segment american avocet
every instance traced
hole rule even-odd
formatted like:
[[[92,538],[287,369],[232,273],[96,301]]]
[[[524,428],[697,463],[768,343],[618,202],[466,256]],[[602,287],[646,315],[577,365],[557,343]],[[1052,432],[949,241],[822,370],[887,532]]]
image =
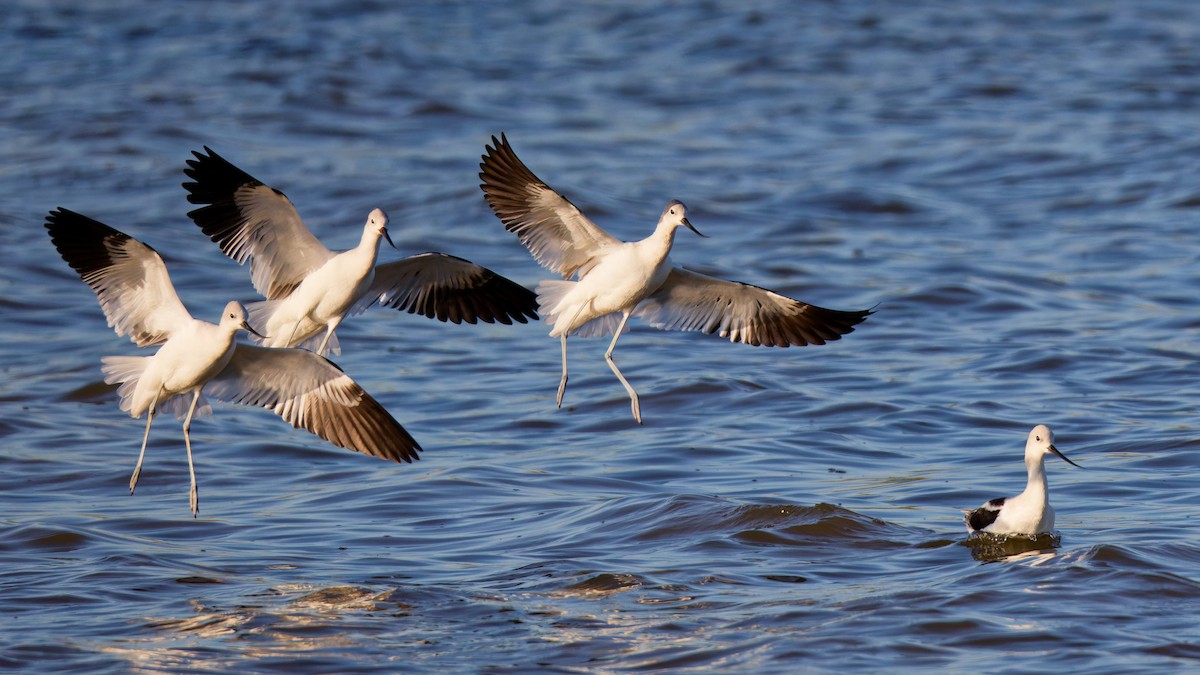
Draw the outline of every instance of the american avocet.
[[[984,532],[993,534],[1033,536],[1053,531],[1055,519],[1054,509],[1049,502],[1049,493],[1044,464],[1046,455],[1052,453],[1074,466],[1078,466],[1058,450],[1053,443],[1053,434],[1047,426],[1039,425],[1030,430],[1025,449],[1025,462],[1028,474],[1027,486],[1022,493],[1014,497],[992,499],[973,511],[965,511],[967,528],[970,533]]]
[[[297,428],[303,428],[339,446],[384,459],[409,462],[418,459],[419,445],[385,409],[333,363],[311,352],[297,349],[267,349],[234,342],[237,330],[252,331],[242,305],[234,300],[225,306],[218,325],[193,318],[180,301],[162,259],[155,250],[136,239],[81,214],[60,208],[48,214],[45,225],[61,256],[95,292],[111,327],[140,346],[162,346],[150,357],[109,356],[102,359],[106,383],[119,383],[120,408],[135,418],[148,416],[140,454],[129,484],[132,493],[138,482],[153,416],[160,409],[181,416],[191,479],[190,504],[193,514],[198,514],[198,495],[189,434],[192,418],[212,411],[203,393],[216,399],[268,408]]]
[[[290,200],[281,192],[269,187],[205,147],[206,154],[194,152],[184,173],[195,182],[184,182],[190,203],[206,205],[187,214],[231,258],[241,264],[249,261],[253,286],[267,300],[248,304],[250,323],[270,337],[257,340],[267,347],[316,346],[317,354],[341,353],[335,331],[343,320],[378,304],[454,323],[499,322],[504,324],[536,318],[536,297],[531,291],[479,265],[443,253],[425,253],[376,266],[376,258],[382,237],[392,243],[387,230],[388,218],[382,209],[374,209],[369,215],[357,247],[338,253],[329,250],[308,230]]]
[[[532,173],[519,159],[502,133],[499,139],[493,136],[480,165],[481,186],[488,202],[508,231],[515,233],[539,263],[562,276],[564,280],[544,280],[537,286],[539,310],[553,327],[549,335],[561,338],[562,374],[556,400],[560,408],[567,381],[566,336],[590,337],[614,334],[604,358],[630,396],[633,415],[638,424],[642,422],[638,396],[611,358],[614,348],[631,315],[637,315],[657,329],[717,333],[731,341],[760,346],[819,345],[852,331],[871,311],[838,311],[807,304],[756,286],[714,278],[673,266],[669,256],[677,228],[686,227],[702,237],[686,217],[686,206],[677,200],[667,203],[652,234],[641,241],[623,242],[594,224],[571,203]]]

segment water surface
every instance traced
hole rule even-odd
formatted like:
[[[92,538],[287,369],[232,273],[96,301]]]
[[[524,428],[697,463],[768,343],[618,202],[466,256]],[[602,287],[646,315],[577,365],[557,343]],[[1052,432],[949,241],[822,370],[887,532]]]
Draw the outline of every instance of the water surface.
[[[0,241],[4,247],[0,400],[0,665],[34,671],[619,671],[663,669],[759,672],[878,670],[1163,672],[1196,668],[1200,655],[1196,391],[1200,113],[1200,9],[1185,1],[1056,7],[1020,0],[998,7],[936,3],[639,3],[439,3],[403,10],[381,2],[291,2],[285,12],[257,3],[16,2],[1,16]],[[340,362],[428,448],[419,464],[395,466],[330,447],[259,410],[223,405],[193,427],[202,513],[190,518],[183,441],[175,420],[157,421],[137,495],[126,494],[143,423],[123,416],[99,375],[99,357],[136,351],[107,327],[94,297],[57,256],[40,223],[58,205],[90,214],[162,251],[188,308],[211,320],[228,299],[255,300],[247,272],[226,259],[187,218],[182,169],[190,151],[207,145],[290,196],[317,235],[334,249],[353,246],[369,209],[386,208],[401,256],[433,249],[466,257],[530,286],[545,275],[482,202],[476,171],[485,142],[502,130],[529,166],[617,236],[644,237],[667,199],[683,199],[705,240],[680,232],[673,259],[699,271],[750,282],[829,307],[878,309],[858,331],[828,346],[773,351],[635,326],[616,350],[622,369],[641,393],[645,427],[632,423],[627,396],[603,362],[604,339],[571,342],[572,379],[562,411],[554,408],[560,353],[543,326],[451,326],[378,308],[344,325]],[[1060,448],[1086,469],[1048,461],[1059,532],[1024,552],[966,546],[960,510],[1021,490],[1023,438],[1036,422],[1052,426]]]

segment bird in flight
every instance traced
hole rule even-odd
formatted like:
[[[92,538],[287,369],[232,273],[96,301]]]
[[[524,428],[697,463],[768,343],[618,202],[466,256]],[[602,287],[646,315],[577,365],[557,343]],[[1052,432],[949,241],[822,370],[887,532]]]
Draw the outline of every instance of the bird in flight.
[[[386,212],[377,208],[368,215],[357,247],[337,253],[325,247],[306,226],[290,200],[281,192],[264,184],[205,146],[203,154],[195,150],[184,173],[192,180],[183,184],[190,203],[203,205],[187,214],[232,259],[241,264],[249,262],[253,285],[266,300],[248,304],[249,322],[270,337],[256,339],[266,347],[312,347],[318,354],[341,353],[335,331],[346,317],[356,315],[376,304],[455,323],[524,323],[537,316],[535,294],[506,278],[464,259],[441,253],[425,253],[386,263],[375,264],[382,238],[391,243]]]
[[[732,341],[758,346],[800,346],[836,340],[871,314],[871,310],[843,311],[822,308],[753,285],[711,277],[674,265],[669,256],[678,229],[684,227],[703,237],[688,219],[685,204],[674,199],[666,204],[652,233],[642,240],[625,242],[598,227],[568,200],[540,179],[519,159],[503,133],[498,140],[494,135],[482,158],[480,178],[485,198],[507,230],[514,233],[540,264],[563,278],[543,281],[537,287],[539,310],[552,328],[549,335],[561,339],[562,371],[556,402],[560,408],[568,378],[565,340],[571,335],[590,337],[613,335],[604,359],[629,394],[634,420],[642,424],[638,394],[623,375],[611,356],[631,316],[638,316],[655,328],[717,334]]]
[[[234,335],[242,329],[256,335],[240,302],[229,301],[216,324],[193,318],[179,299],[162,258],[153,248],[100,222],[61,207],[49,213],[44,224],[60,255],[94,291],[111,327],[140,347],[158,346],[152,356],[109,356],[102,359],[105,383],[119,384],[120,408],[135,418],[148,417],[138,460],[129,484],[131,494],[138,483],[153,417],[159,412],[172,412],[182,419],[190,477],[190,506],[194,516],[198,514],[198,491],[189,432],[192,417],[212,412],[205,395],[214,399],[268,408],[296,428],[304,429],[338,446],[387,460],[413,462],[421,447],[381,405],[332,362],[307,350],[272,349],[237,343]]]

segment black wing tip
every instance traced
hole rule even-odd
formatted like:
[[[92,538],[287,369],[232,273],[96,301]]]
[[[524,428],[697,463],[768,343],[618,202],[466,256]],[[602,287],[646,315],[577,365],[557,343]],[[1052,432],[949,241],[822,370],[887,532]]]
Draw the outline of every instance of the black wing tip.
[[[44,220],[43,226],[53,234],[53,230],[58,224],[60,218],[69,217],[72,215],[79,215],[63,207],[57,207],[48,212]]]
[[[234,193],[243,186],[263,183],[213,150],[209,146],[203,145],[204,154],[196,150],[190,151],[193,157],[185,161],[187,167],[182,171],[190,180],[181,184],[188,193],[187,200],[194,204],[214,204],[232,201]]]
[[[868,309],[854,310],[837,310],[809,303],[787,296],[780,295],[777,291],[745,282],[735,281],[734,283],[789,300],[799,310],[797,314],[771,322],[766,333],[756,336],[755,340],[741,342],[755,346],[781,347],[823,345],[850,333],[876,311],[878,304]],[[706,332],[711,334],[719,332],[716,326]],[[683,267],[684,271],[701,274]]]
[[[489,175],[500,168],[496,164],[503,162],[508,162],[510,158],[517,161],[515,152],[509,143],[504,132],[500,132],[499,139],[495,134],[491,135],[491,144],[485,144],[485,152],[481,157],[479,178],[486,181]],[[486,182],[480,188],[488,188]]]
[[[867,309],[863,310],[826,310],[831,312],[835,312],[852,326],[856,326],[864,322],[867,318],[876,312],[872,309]]]
[[[202,146],[205,155],[198,150],[191,150],[192,158],[185,160],[188,168],[184,170],[184,174],[196,179],[196,173],[204,168],[206,164],[215,161],[219,161],[228,164],[228,161],[215,152],[208,145]],[[185,187],[189,184],[185,183]]]
[[[64,219],[77,219],[81,221],[86,221],[99,222],[75,211],[59,206],[49,211],[45,219],[45,223],[46,227],[57,224]]]
[[[448,296],[443,294],[436,297],[426,297],[421,302],[409,301],[382,303],[386,306],[430,319],[459,325],[463,324],[476,325],[480,323],[510,325],[514,322],[525,324],[531,319],[537,320],[539,317],[536,311],[536,295],[531,298],[523,296],[519,298],[490,297],[476,302],[464,296]]]
[[[379,459],[393,462],[397,464],[411,464],[421,459],[420,453],[425,451],[407,432],[402,426],[400,429],[403,434],[399,440],[399,444],[375,455]]]
[[[88,276],[115,265],[113,251],[125,247],[130,241],[135,242],[157,256],[157,251],[131,236],[97,220],[63,207],[58,207],[47,214],[44,224],[53,245],[64,261],[98,294],[102,291],[94,278],[89,280]],[[135,342],[140,343],[141,337],[135,336]]]
[[[768,333],[763,340],[756,342],[753,346],[774,346],[783,347],[796,346],[823,345],[840,339],[844,336],[855,331],[855,327],[872,314],[873,310],[835,310],[809,304],[801,315],[788,326],[785,322],[773,336]]]
[[[512,317],[524,325],[528,320],[539,321],[540,317],[537,310],[539,306],[537,299],[537,294],[531,290],[522,286],[518,286],[521,292],[521,295],[525,303],[524,307],[520,309],[520,314]]]
[[[503,296],[508,301],[503,304],[497,303],[496,319],[507,325],[511,325],[512,320],[525,325],[530,319],[536,320],[540,318],[537,312],[538,305],[537,294],[531,290],[501,275],[496,274],[488,270],[493,275],[487,284],[496,288],[499,295]]]
[[[202,146],[203,153],[199,150],[192,150],[193,159],[186,160],[189,165],[213,159],[224,159],[214,151],[207,145]]]
[[[421,459],[420,454],[424,450],[419,444],[399,422],[395,422],[398,433],[397,444],[392,449],[392,453],[385,458],[397,463],[405,463],[410,464]]]
[[[89,234],[99,237],[116,237],[127,239],[132,237],[100,221],[72,210],[60,206],[49,211],[44,222],[44,226],[48,231],[53,241],[58,246],[62,237]]]
[[[485,142],[485,151],[481,158],[485,161],[503,148],[508,147],[507,141],[504,132],[500,132],[499,139],[494,133],[490,137],[490,142]],[[484,165],[481,162],[481,167]]]
[[[355,383],[358,392],[361,397],[360,404],[364,406],[363,417],[375,431],[374,440],[364,444],[355,441],[338,433],[328,434],[312,428],[308,430],[341,447],[398,463],[411,463],[420,459],[419,454],[423,449],[407,430],[377,400]]]
[[[485,153],[480,160],[478,177],[481,181],[479,186],[493,212],[502,222],[508,232],[518,232],[523,226],[524,218],[529,215],[531,192],[534,188],[551,189],[517,155],[508,142],[505,134],[501,132],[500,137],[492,136],[492,145],[485,146]]]
[[[832,336],[827,339],[838,339],[840,336],[854,331],[854,327],[862,323],[874,313],[874,309],[854,310],[838,310],[810,305],[811,309],[816,310],[821,319],[829,324],[829,327],[838,332],[837,336]]]
[[[417,298],[411,295],[401,295],[379,303],[383,306],[443,322],[474,325],[479,323],[511,325],[515,321],[524,325],[531,318],[537,321],[537,296],[535,292],[496,272],[464,258],[450,254],[431,251],[408,257],[437,256],[454,260],[475,268],[475,278],[482,281],[465,288],[435,288]]]

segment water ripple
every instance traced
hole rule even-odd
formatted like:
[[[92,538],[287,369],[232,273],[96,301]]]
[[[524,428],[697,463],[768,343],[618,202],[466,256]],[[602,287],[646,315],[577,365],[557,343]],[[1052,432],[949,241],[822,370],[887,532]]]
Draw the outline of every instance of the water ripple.
[[[23,670],[592,672],[663,669],[761,673],[858,669],[1176,671],[1200,660],[1193,617],[1198,589],[1195,381],[1200,250],[1194,232],[1198,30],[1197,7],[1181,0],[1053,6],[1027,0],[989,4],[694,4],[520,2],[491,5],[296,2],[284,14],[257,3],[131,6],[109,0],[66,6],[15,0],[4,15],[0,140],[5,150],[0,198],[0,309],[7,318],[0,385],[0,558],[7,572],[0,597],[12,630],[0,633],[0,667]],[[56,256],[39,223],[51,207],[75,208],[138,236],[162,252],[189,308],[207,319],[229,299],[254,300],[246,275],[191,225],[180,181],[187,152],[207,144],[288,193],[323,242],[348,248],[366,211],[387,208],[399,248],[383,260],[436,249],[474,260],[531,287],[544,275],[479,198],[477,166],[484,142],[503,130],[532,167],[601,225],[624,238],[643,237],[667,198],[685,200],[708,239],[680,235],[671,256],[696,271],[757,284],[825,306],[877,310],[857,331],[827,346],[772,351],[637,326],[620,341],[615,357],[642,394],[644,428],[631,421],[627,396],[602,360],[606,340],[571,341],[572,380],[562,410],[554,406],[560,353],[543,326],[451,326],[377,309],[342,328],[339,361],[428,448],[420,463],[398,466],[347,453],[280,424],[268,411],[222,406],[192,427],[202,513],[191,519],[180,421],[156,420],[138,493],[127,492],[143,422],[123,416],[99,371],[99,357],[136,351],[108,328],[94,298]],[[968,540],[960,511],[1022,486],[1021,439],[1037,422],[1053,426],[1064,450],[1086,469],[1048,465],[1060,531],[1033,542]]]

